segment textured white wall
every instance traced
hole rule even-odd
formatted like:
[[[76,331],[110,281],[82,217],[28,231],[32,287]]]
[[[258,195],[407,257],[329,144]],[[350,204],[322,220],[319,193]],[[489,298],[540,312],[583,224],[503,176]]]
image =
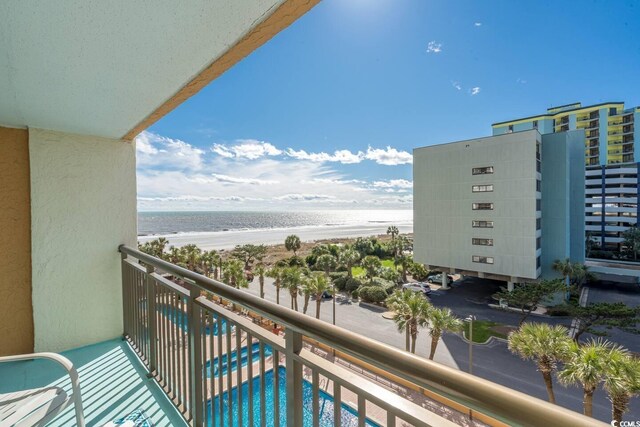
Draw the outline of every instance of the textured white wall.
[[[117,247],[123,243],[134,245],[136,241],[136,185],[134,145],[124,141],[30,129],[29,140],[31,179],[32,245],[32,275],[35,351],[59,351],[116,337],[122,333],[121,277]]]

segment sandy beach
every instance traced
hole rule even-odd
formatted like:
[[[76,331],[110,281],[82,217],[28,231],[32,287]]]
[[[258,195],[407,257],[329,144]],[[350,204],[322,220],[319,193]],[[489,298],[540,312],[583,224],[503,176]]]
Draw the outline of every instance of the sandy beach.
[[[231,249],[238,245],[251,243],[256,244],[274,245],[282,243],[289,234],[297,234],[303,242],[330,239],[363,237],[384,234],[390,224],[382,223],[380,224],[324,226],[315,226],[250,230],[238,230],[201,233],[187,233],[149,236],[141,236],[137,239],[142,243],[161,237],[167,238],[170,244],[178,247],[188,244],[195,244],[203,250],[219,249]],[[413,224],[405,223],[396,225],[401,233],[413,233]]]

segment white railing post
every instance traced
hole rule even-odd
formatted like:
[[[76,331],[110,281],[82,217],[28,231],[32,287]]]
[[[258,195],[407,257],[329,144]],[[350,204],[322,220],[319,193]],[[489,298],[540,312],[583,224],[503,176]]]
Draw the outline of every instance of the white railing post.
[[[127,259],[128,255],[125,253],[121,252],[121,266],[122,288],[122,302],[123,324],[123,335],[122,333],[123,340],[130,331],[128,330],[129,326],[129,322],[128,303],[127,298],[128,294],[128,290],[127,288],[129,284],[127,278],[126,264],[125,260]]]
[[[155,284],[152,275],[155,270],[154,266],[147,264],[146,267],[146,288],[147,310],[147,334],[149,353],[149,372],[152,376],[156,370],[157,364],[157,354],[156,350],[157,346],[156,327],[156,299]]]
[[[200,295],[200,289],[191,283],[189,303],[187,306],[188,313],[187,314],[188,328],[190,340],[189,345],[189,377],[190,391],[189,395],[190,399],[189,405],[191,414],[193,418],[195,427],[204,425],[203,418],[204,414],[203,409],[203,391],[202,387],[203,375],[201,355],[202,355],[201,322],[200,310],[194,302]]]
[[[303,342],[301,334],[291,329],[287,329],[285,333],[286,353],[285,351],[286,361],[286,383],[287,415],[287,426],[303,426],[303,400],[302,385],[303,387],[302,363],[294,357],[299,355],[303,347]],[[277,365],[274,368],[275,375],[277,375]],[[279,413],[274,416],[279,417]]]

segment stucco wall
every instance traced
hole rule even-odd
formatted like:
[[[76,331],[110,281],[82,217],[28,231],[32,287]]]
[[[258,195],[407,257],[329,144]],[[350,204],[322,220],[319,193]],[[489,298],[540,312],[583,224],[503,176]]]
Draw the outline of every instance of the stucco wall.
[[[29,149],[31,168],[32,269],[35,351],[58,351],[116,337],[122,333],[121,277],[117,247],[123,243],[134,245],[136,240],[136,200],[135,147],[130,142],[31,129],[29,133]]]
[[[541,137],[536,130],[529,131],[426,147],[414,150],[414,257],[418,261],[426,264],[480,272],[533,279],[537,277],[536,260],[536,142]],[[493,184],[495,191],[483,193],[472,193],[472,184]],[[494,174],[472,175],[472,167],[494,166]],[[494,228],[472,228],[472,220],[494,220]],[[494,202],[494,210],[472,210],[473,202]],[[472,238],[494,238],[494,246],[472,245]],[[473,255],[494,257],[494,265],[472,262]]]
[[[30,227],[29,174],[28,131],[21,129],[0,128],[0,280],[0,356],[33,352],[33,323],[31,297],[31,250]]]

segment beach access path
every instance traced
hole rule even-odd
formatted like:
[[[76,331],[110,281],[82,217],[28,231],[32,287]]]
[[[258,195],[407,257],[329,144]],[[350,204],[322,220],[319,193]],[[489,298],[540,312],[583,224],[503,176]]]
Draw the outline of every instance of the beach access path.
[[[293,234],[298,235],[302,241],[307,242],[329,239],[342,238],[368,237],[378,235],[385,234],[390,223],[372,223],[368,225],[307,226],[303,227],[282,228],[251,230],[237,230],[214,232],[190,233],[144,236],[139,236],[138,241],[142,243],[162,237],[168,239],[170,245],[178,247],[193,243],[204,250],[233,249],[236,245],[251,244],[263,244],[267,245],[282,244],[287,236]],[[401,234],[413,233],[413,226],[409,224],[401,224],[397,226]]]
[[[346,297],[339,295],[336,301],[336,325],[367,337],[403,350],[405,349],[405,334],[400,332],[392,320],[385,319],[381,316],[385,309],[369,305],[362,305]],[[459,369],[455,359],[449,351],[443,339],[441,339],[436,350],[434,361]],[[416,354],[426,358],[429,354],[431,339],[426,328],[421,328],[419,332],[416,347]],[[320,319],[332,323],[332,299],[327,299],[322,301]],[[265,299],[272,302],[276,302],[276,290],[273,279],[265,278]],[[280,305],[289,308],[291,299],[289,293],[285,288],[280,290]],[[257,276],[246,291],[259,296],[259,286]],[[315,300],[310,299],[307,315],[315,316]],[[304,298],[301,294],[298,298],[298,305],[301,312],[304,303]]]

